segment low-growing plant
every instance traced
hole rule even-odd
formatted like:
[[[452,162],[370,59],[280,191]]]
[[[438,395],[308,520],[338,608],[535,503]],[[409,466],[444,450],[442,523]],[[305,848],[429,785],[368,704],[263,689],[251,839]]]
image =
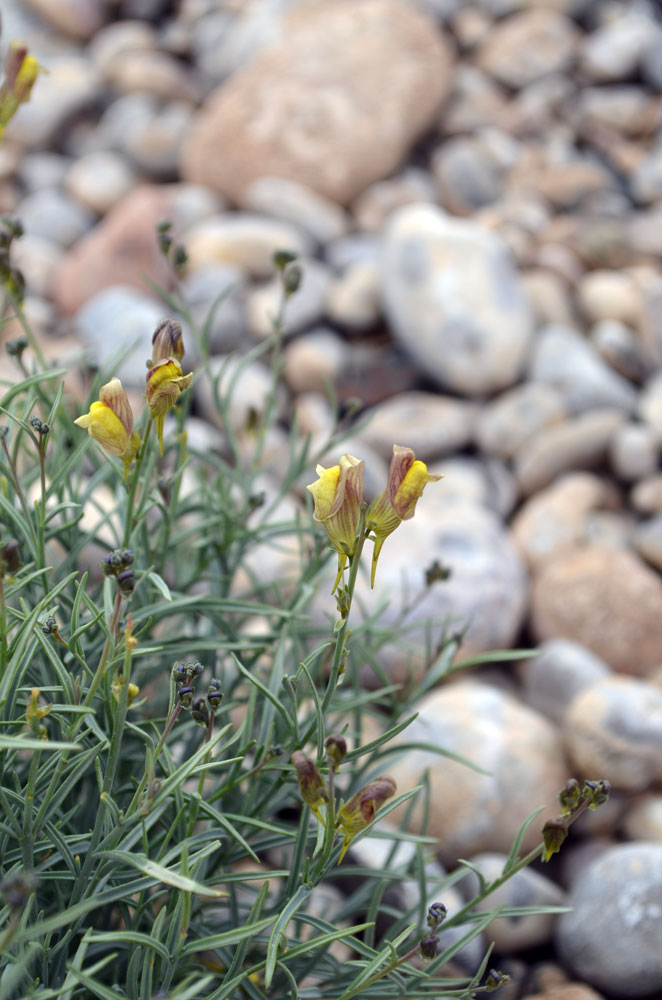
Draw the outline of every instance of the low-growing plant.
[[[318,479],[302,490],[319,457],[295,424],[265,489],[271,434],[276,425],[285,306],[303,278],[298,263],[286,252],[274,257],[283,295],[271,338],[213,376],[208,362],[207,328],[197,329],[178,294],[166,296],[173,315],[154,330],[142,412],[134,416],[129,396],[112,371],[91,373],[89,407],[80,415],[65,390],[65,370],[48,367],[22,311],[22,278],[12,265],[11,250],[21,225],[5,219],[0,236],[3,323],[19,324],[22,334],[5,346],[0,402],[0,998],[223,1000],[227,998],[469,998],[496,988],[506,978],[489,967],[489,950],[473,976],[459,976],[452,958],[497,915],[531,913],[530,908],[481,909],[491,892],[532,860],[557,851],[571,821],[605,796],[604,782],[567,787],[561,817],[547,825],[539,847],[519,857],[526,820],[502,874],[454,914],[430,899],[467,873],[464,865],[435,884],[426,884],[425,860],[434,854],[435,840],[403,829],[384,832],[378,822],[422,789],[399,793],[386,765],[391,742],[414,719],[416,699],[456,668],[457,636],[448,635],[431,651],[425,677],[402,688],[387,681],[368,693],[358,681],[362,662],[375,663],[399,626],[383,626],[377,614],[355,621],[352,612],[357,576],[365,571],[378,588],[377,559],[388,559],[388,536],[410,517],[426,484],[436,479],[407,447],[396,445],[385,491],[370,504],[363,499],[363,462],[346,453],[331,468],[317,467]],[[193,378],[207,377],[224,434],[218,448],[191,445],[187,429]],[[250,407],[244,427],[231,418],[241,373],[258,356],[268,357],[274,379],[263,407]],[[390,862],[374,869],[356,862],[351,847],[371,828],[393,841]],[[410,912],[394,912],[383,901],[386,890],[407,876],[419,881],[419,902]],[[323,628],[310,616],[311,599],[321,589],[328,597],[332,625]],[[186,264],[165,223],[157,236],[176,273]],[[201,364],[194,372],[184,365],[184,336],[177,315],[197,342]],[[283,575],[260,572],[262,564],[285,547],[291,558]],[[319,900],[323,885],[344,887],[332,913]],[[420,574],[422,586],[443,586],[444,572],[437,565]],[[399,840],[412,844],[411,861],[394,860]],[[280,513],[292,495],[300,501],[293,516]],[[440,933],[451,926],[464,929],[451,943]],[[362,556],[367,541],[374,545],[371,567]],[[340,430],[323,448],[340,450]],[[385,911],[387,928],[377,933],[377,916]]]

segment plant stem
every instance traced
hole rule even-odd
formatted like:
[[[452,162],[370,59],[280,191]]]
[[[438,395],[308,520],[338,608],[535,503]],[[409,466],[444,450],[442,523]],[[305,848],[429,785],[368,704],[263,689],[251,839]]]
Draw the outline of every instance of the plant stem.
[[[4,577],[0,573],[0,680],[3,679],[7,664],[8,642],[8,632],[6,610],[6,599],[4,585]]]
[[[138,483],[140,476],[153,423],[153,419],[150,413],[142,441],[141,442],[136,460],[135,468],[131,474],[131,478],[128,493],[122,547],[124,548],[128,547],[132,531],[134,526],[133,521],[133,511]]]

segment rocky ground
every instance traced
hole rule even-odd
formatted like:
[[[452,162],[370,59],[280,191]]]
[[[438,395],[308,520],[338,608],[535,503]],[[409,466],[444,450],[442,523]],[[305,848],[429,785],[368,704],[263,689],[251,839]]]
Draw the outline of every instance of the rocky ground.
[[[213,364],[264,339],[278,291],[271,274],[271,251],[286,246],[302,255],[306,278],[288,313],[283,424],[295,410],[302,429],[323,440],[333,421],[323,382],[332,381],[342,405],[359,396],[372,421],[353,435],[349,451],[366,458],[368,482],[383,479],[393,442],[410,445],[445,481],[427,493],[407,531],[394,535],[380,566],[380,587],[397,590],[405,576],[417,587],[421,569],[435,558],[452,570],[449,581],[430,590],[419,610],[467,626],[464,652],[540,644],[542,655],[517,669],[493,666],[427,696],[417,726],[496,774],[497,782],[433,758],[431,830],[440,841],[440,862],[473,856],[492,871],[526,813],[555,794],[569,774],[608,777],[616,790],[608,807],[589,818],[557,866],[511,884],[517,903],[570,901],[575,910],[559,918],[522,918],[489,930],[514,978],[511,995],[542,994],[549,1000],[661,996],[662,970],[662,14],[659,3],[629,0],[3,0],[3,42],[22,37],[48,69],[0,145],[0,209],[19,215],[26,233],[15,249],[27,282],[26,310],[49,358],[71,366],[70,393],[83,391],[73,374],[82,353],[96,365],[150,332],[165,309],[140,276],[171,282],[152,236],[155,224],[170,217],[191,258],[182,289],[200,318],[224,286],[233,286],[209,334]],[[208,385],[198,378],[191,434],[212,447],[224,445]],[[259,406],[269,374],[258,361],[248,369],[237,406]],[[137,393],[145,375],[143,345],[115,372]],[[411,757],[395,776],[403,789],[431,762]]]

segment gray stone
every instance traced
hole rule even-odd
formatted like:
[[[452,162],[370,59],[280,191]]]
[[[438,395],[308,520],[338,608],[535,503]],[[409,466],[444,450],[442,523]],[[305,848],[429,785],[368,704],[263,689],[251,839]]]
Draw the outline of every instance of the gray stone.
[[[354,233],[330,243],[323,249],[327,263],[336,271],[344,272],[359,264],[376,264],[379,257],[380,243],[377,237],[368,233]]]
[[[609,668],[601,659],[585,647],[572,640],[560,638],[550,640],[541,644],[538,656],[526,661],[524,665],[524,695],[527,702],[553,722],[561,723],[569,704],[576,695],[590,685],[609,676]]]
[[[662,93],[662,30],[657,28],[653,33],[642,55],[641,66],[643,78],[648,86],[657,93]]]
[[[638,398],[635,388],[606,364],[595,351],[589,341],[571,329],[552,324],[539,333],[530,356],[528,373],[529,378],[554,386],[561,394],[570,414],[580,414],[607,407],[621,410],[626,413],[633,413]]]
[[[27,234],[12,245],[12,263],[21,270],[25,278],[28,292],[43,298],[49,297],[52,287],[52,283],[58,267],[63,257],[63,252],[62,248],[48,240]]]
[[[636,423],[628,423],[618,429],[611,443],[610,452],[610,458],[613,470],[618,478],[627,482],[637,481],[653,474],[658,468],[660,453],[660,440],[658,435],[649,425]]]
[[[360,435],[389,462],[393,452],[393,445],[405,434],[407,446],[412,448],[420,460],[427,462],[442,455],[447,455],[460,450],[471,442],[477,412],[475,405],[453,398],[420,391],[411,391],[392,397],[364,415],[370,419]]]
[[[65,186],[70,196],[81,206],[99,215],[103,215],[126,195],[136,183],[137,177],[135,172],[122,156],[116,153],[100,151],[83,156],[75,160],[66,173]]]
[[[589,338],[598,353],[607,364],[621,375],[631,381],[639,381],[644,371],[644,363],[640,346],[635,333],[630,327],[623,323],[611,320],[604,320],[595,324],[589,332]]]
[[[488,924],[484,932],[500,953],[511,954],[548,944],[552,941],[556,915],[550,913],[509,916],[505,913]],[[481,913],[488,908],[500,907],[511,908],[545,906],[562,906],[565,901],[563,891],[547,876],[526,867],[492,892],[480,906]],[[469,857],[470,863],[477,868],[488,883],[494,882],[502,875],[508,858],[508,854],[494,853],[482,853]],[[465,878],[457,884],[467,903],[480,892],[480,882],[475,872],[468,870]]]
[[[583,68],[591,78],[599,82],[626,80],[634,73],[651,41],[651,35],[655,30],[654,23],[639,11],[624,8],[622,14],[609,21],[586,38],[582,47],[581,60]]]
[[[352,214],[361,230],[380,236],[390,216],[397,210],[408,205],[424,203],[437,204],[437,192],[433,181],[428,172],[416,167],[406,167],[402,172],[393,177],[370,184],[355,200],[352,205]]]
[[[579,977],[605,993],[626,998],[653,995],[662,978],[662,952],[659,933],[662,914],[662,844],[641,842],[616,846],[607,850],[580,873],[572,887],[568,901],[573,910],[560,916],[557,926],[557,943],[562,957]]]
[[[662,255],[662,206],[654,205],[649,210],[631,213],[627,221],[627,245],[638,253]]]
[[[473,681],[460,681],[427,694],[417,706],[418,716],[405,732],[394,739],[391,746],[395,751],[399,744],[428,743],[464,757],[489,773],[481,773],[450,758],[440,759],[434,752],[409,746],[402,757],[392,757],[389,769],[400,794],[418,784],[427,770],[430,784],[428,834],[439,839],[438,852],[443,863],[455,863],[458,857],[468,857],[482,851],[508,852],[523,821],[538,805],[547,804],[556,807],[556,795],[567,779],[560,739],[555,727],[540,714],[520,704],[516,699],[493,686]],[[546,817],[542,815],[527,829],[521,849],[526,852],[539,841],[541,828]],[[410,819],[409,828],[414,831],[420,828],[423,807],[419,800]],[[392,815],[394,819],[404,811],[400,807]]]
[[[247,332],[246,296],[245,277],[238,268],[211,264],[197,268],[188,273],[181,285],[182,294],[190,309],[194,321],[201,330],[213,310],[207,336],[207,351],[211,354],[224,354],[240,346]]]
[[[330,282],[326,293],[325,312],[329,320],[351,333],[359,333],[370,329],[376,325],[379,319],[381,306],[379,268],[376,261],[367,261],[358,262],[347,268],[344,273]]]
[[[131,93],[118,98],[106,109],[85,152],[96,152],[108,148],[121,152],[128,157],[132,164],[152,177],[161,180],[173,179],[177,176],[178,164],[182,144],[190,125],[192,113],[191,105],[184,101],[173,101],[165,103],[156,95],[145,93]]]
[[[579,37],[576,27],[566,16],[544,7],[519,13],[505,19],[494,27],[477,56],[479,65],[505,85],[519,89],[551,74],[567,70],[573,62],[576,53]]]
[[[45,189],[55,189],[61,187],[72,164],[71,158],[58,153],[51,152],[35,151],[24,156],[21,160],[19,166],[19,177],[26,190],[27,194],[37,193]]]
[[[483,453],[509,459],[537,432],[558,422],[567,416],[567,407],[559,391],[550,384],[527,382],[501,394],[482,408],[476,426],[476,440]]]
[[[70,118],[88,108],[93,108],[101,96],[102,86],[98,72],[88,58],[83,55],[65,54],[48,61],[48,76],[39,76],[32,90],[30,100],[24,104],[9,126],[8,133],[27,149],[42,150],[49,148],[63,132],[65,124]]]
[[[638,552],[647,562],[658,570],[662,571],[662,513],[643,521],[637,527],[634,534],[634,543]]]
[[[629,802],[627,811],[623,819],[623,831],[628,839],[639,841],[652,841],[662,844],[662,794],[655,792],[642,795]]]
[[[93,225],[94,217],[89,211],[72,200],[60,190],[49,188],[29,194],[17,207],[16,212],[22,223],[27,234],[41,238],[63,248],[67,248],[83,237]]]
[[[154,51],[157,45],[157,35],[155,30],[150,24],[136,20],[121,20],[107,25],[96,33],[88,48],[88,55],[105,80],[110,80],[114,68],[118,61],[128,53],[136,53],[141,54]]]
[[[326,295],[330,279],[330,273],[327,266],[313,258],[302,259],[298,263],[302,270],[302,280],[296,293],[289,297],[285,306],[283,327],[285,335],[291,335],[302,331],[319,322],[323,318]],[[249,328],[256,337],[263,338],[267,337],[273,333],[272,319],[278,314],[282,298],[282,283],[279,277],[261,287],[249,291],[247,304]]]
[[[432,619],[450,629],[463,630],[462,651],[468,655],[496,648],[507,648],[517,635],[523,619],[527,595],[526,576],[521,560],[497,515],[478,503],[443,498],[444,481],[428,486],[417,507],[415,518],[402,523],[386,541],[379,557],[374,590],[370,590],[369,580],[359,575],[357,586],[357,603],[365,615],[371,615],[388,602],[380,620],[386,624],[394,622],[400,613],[404,591],[421,595],[407,617],[407,634],[398,636],[398,643],[383,648],[383,663],[394,677],[408,676],[422,667],[423,631],[425,622]],[[424,572],[435,560],[452,571],[450,579],[424,590]],[[431,471],[444,471],[441,465],[432,467]],[[366,556],[368,566],[371,553],[368,544]]]
[[[635,201],[645,204],[659,201],[662,197],[662,140],[658,140],[647,155],[638,164],[630,176],[630,188]]]
[[[88,41],[102,27],[108,12],[104,0],[25,0],[28,6],[32,8],[39,16],[43,18],[55,29],[80,41]]]
[[[454,214],[467,215],[497,200],[503,192],[504,184],[504,172],[490,155],[490,151],[473,136],[455,138],[444,142],[433,155],[431,163],[432,171],[439,188],[442,206]]]
[[[276,250],[287,250],[299,256],[312,248],[310,242],[298,228],[284,222],[249,214],[233,215],[227,213],[203,219],[191,227],[186,236],[186,244],[191,267],[195,268],[205,264],[220,264],[238,267],[254,278],[271,277],[274,273],[273,255]]]
[[[385,311],[395,337],[428,375],[445,387],[469,396],[478,396],[510,386],[521,372],[532,334],[532,317],[515,269],[505,247],[496,236],[472,222],[448,218],[436,207],[419,205],[403,209],[395,214],[385,236],[382,269],[382,292]]]
[[[645,385],[639,397],[638,414],[640,418],[652,428],[662,441],[662,371],[649,379]]]
[[[257,179],[244,191],[241,203],[243,208],[256,213],[262,213],[292,224],[304,230],[315,243],[322,245],[344,236],[348,229],[348,219],[343,210],[333,202],[323,197],[304,185],[288,179],[269,176],[264,176]]]
[[[517,487],[510,469],[498,459],[478,459],[466,456],[445,458],[436,467],[436,472],[444,474],[444,496],[446,501],[468,502],[481,505],[495,512],[503,519],[507,519],[514,508],[517,498]]]
[[[575,469],[591,468],[600,463],[607,453],[615,434],[625,421],[624,413],[613,409],[597,409],[574,418],[563,420],[541,430],[526,441],[515,454],[515,472],[522,494],[528,495],[546,486],[562,473]]]
[[[109,377],[116,376],[128,387],[144,389],[146,368],[145,361],[150,355],[152,334],[157,324],[164,317],[164,307],[152,297],[129,286],[111,286],[93,296],[78,310],[73,319],[73,329],[82,336],[85,343],[88,362],[104,371]]]

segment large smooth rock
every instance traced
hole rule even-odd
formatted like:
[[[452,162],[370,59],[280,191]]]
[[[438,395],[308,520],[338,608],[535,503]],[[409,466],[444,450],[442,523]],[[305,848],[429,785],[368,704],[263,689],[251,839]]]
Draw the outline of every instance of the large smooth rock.
[[[580,691],[570,703],[564,718],[564,735],[569,756],[584,775],[593,776],[606,775],[615,788],[630,792],[643,791],[662,780],[662,690],[649,683],[629,677],[618,676],[604,678]]]
[[[413,7],[389,0],[338,0],[293,11],[281,40],[257,53],[251,62],[221,84],[198,115],[183,150],[182,171],[184,178],[206,184],[236,201],[256,178],[267,175],[283,177],[303,184],[340,203],[348,203],[368,184],[391,173],[402,161],[414,140],[429,126],[449,88],[452,60],[448,45],[434,23]]]
[[[535,577],[532,590],[532,624],[535,636],[540,640],[562,637],[573,639],[591,649],[616,671],[644,676],[662,664],[662,581],[657,573],[647,567],[631,552],[610,546],[589,545],[573,549],[565,549],[551,556]]]
[[[557,924],[557,941],[561,956],[581,978],[611,996],[624,998],[655,996],[662,978],[662,949],[660,945],[660,922],[662,915],[662,844],[640,842],[615,846],[605,851],[579,874],[572,888],[568,902],[573,910],[562,915]]]
[[[395,778],[399,794],[418,784],[428,770],[430,786],[428,834],[438,839],[440,859],[446,864],[482,851],[509,851],[520,825],[533,810],[542,804],[557,810],[556,796],[567,778],[565,761],[559,735],[555,727],[544,717],[494,686],[470,681],[464,681],[439,689],[426,696],[418,706],[418,718],[392,743],[428,743],[464,757],[490,773],[484,774],[454,760],[420,748],[409,748],[404,756],[389,765],[389,773]],[[541,815],[527,830],[521,849],[525,852],[538,842],[545,816]],[[420,799],[410,821],[410,830],[421,828],[422,806]]]
[[[385,311],[395,337],[428,375],[444,387],[469,396],[481,396],[512,385],[520,374],[532,335],[532,313],[508,250],[498,237],[474,222],[450,218],[432,205],[415,205],[403,209],[395,214],[385,236],[382,266],[382,292]]]

